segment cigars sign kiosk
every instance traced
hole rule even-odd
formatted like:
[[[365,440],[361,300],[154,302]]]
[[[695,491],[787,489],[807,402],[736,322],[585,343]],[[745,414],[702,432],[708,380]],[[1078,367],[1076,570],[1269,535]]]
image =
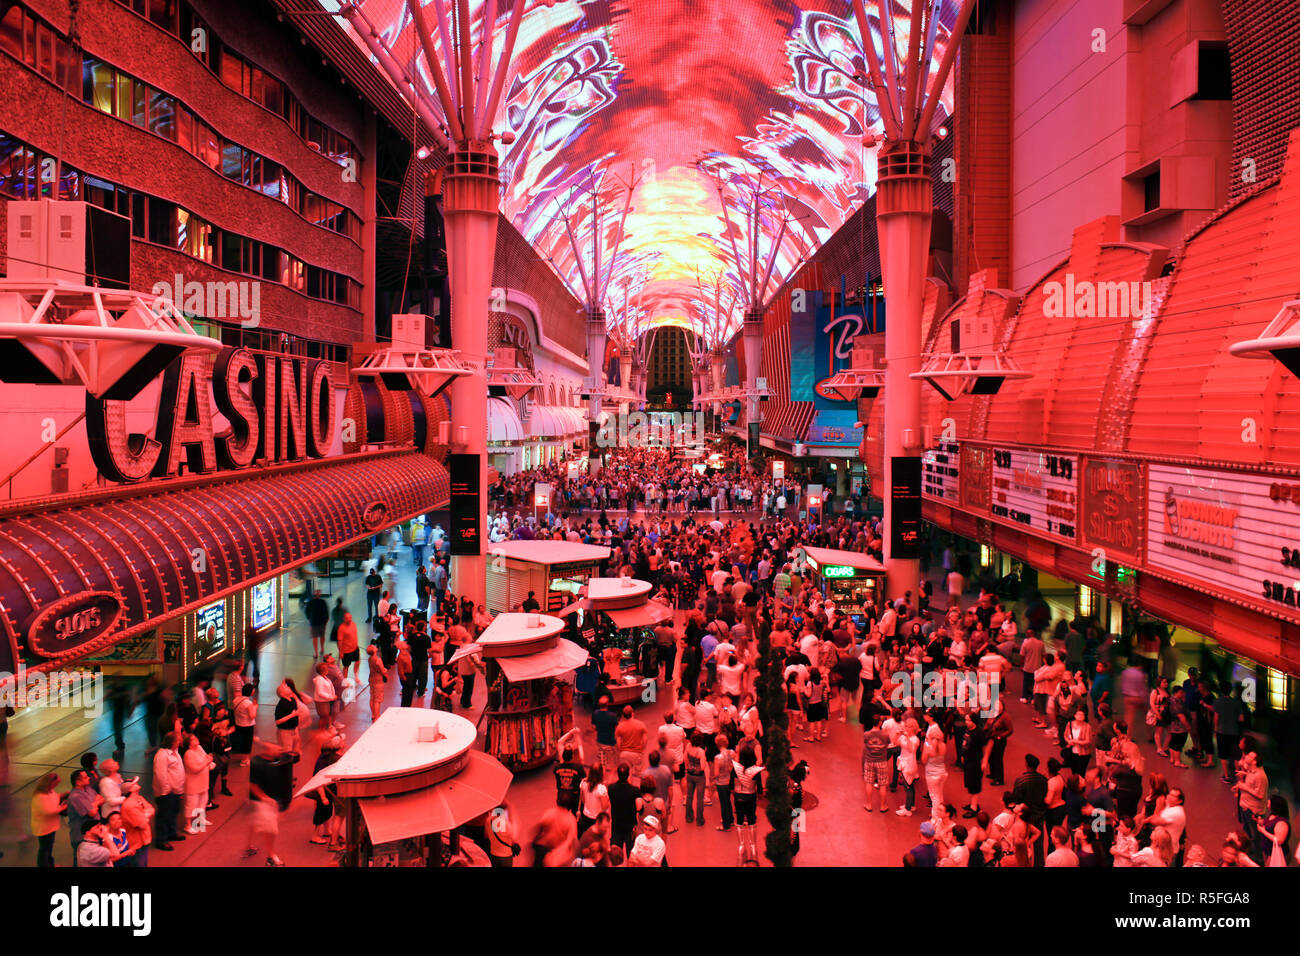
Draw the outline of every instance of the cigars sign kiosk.
[[[855,618],[855,623],[862,625],[864,621],[864,610],[868,600],[881,610],[883,603],[885,569],[882,563],[864,553],[813,547],[805,547],[804,552],[815,584],[824,596],[833,602],[837,610]]]

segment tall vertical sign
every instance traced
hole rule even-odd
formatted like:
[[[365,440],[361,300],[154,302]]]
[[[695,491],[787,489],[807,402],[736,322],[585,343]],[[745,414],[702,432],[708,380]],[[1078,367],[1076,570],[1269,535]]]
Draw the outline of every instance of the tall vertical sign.
[[[890,537],[892,557],[916,559],[923,556],[924,549],[922,533],[922,460],[920,456],[896,456],[891,459]]]
[[[481,492],[480,479],[480,456],[476,454],[454,453],[449,456],[450,498],[449,502],[450,518],[450,550],[452,555],[465,556],[476,556],[482,553],[480,535],[479,513]]]

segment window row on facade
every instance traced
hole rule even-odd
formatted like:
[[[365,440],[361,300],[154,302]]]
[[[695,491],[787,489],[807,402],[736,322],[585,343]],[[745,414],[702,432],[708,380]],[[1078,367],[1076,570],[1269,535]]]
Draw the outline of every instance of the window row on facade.
[[[311,192],[280,164],[221,137],[180,100],[100,60],[77,53],[47,25],[15,3],[0,19],[0,48],[99,111],[123,120],[177,145],[223,176],[290,206],[308,222],[361,242],[361,219],[343,205]]]
[[[215,267],[282,284],[309,297],[360,309],[360,284],[350,277],[305,262],[275,246],[214,225],[173,202],[126,188],[65,165],[0,131],[0,196],[17,199],[33,199],[44,197],[87,201],[130,218],[135,238],[171,248]],[[56,177],[59,181],[57,195],[54,187]]]
[[[354,144],[348,138],[311,116],[281,80],[252,63],[222,42],[188,3],[177,0],[116,0],[123,6],[146,18],[174,36],[231,89],[282,118],[312,148],[334,161],[345,165],[352,159],[359,165],[360,157]]]

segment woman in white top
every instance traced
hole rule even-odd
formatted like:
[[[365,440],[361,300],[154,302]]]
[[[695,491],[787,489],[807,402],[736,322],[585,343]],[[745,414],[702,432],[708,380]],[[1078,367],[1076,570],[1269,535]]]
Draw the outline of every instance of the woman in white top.
[[[138,778],[128,781],[123,779],[120,772],[120,765],[116,760],[108,759],[99,764],[100,774],[99,791],[104,800],[101,810],[104,820],[112,813],[120,811],[123,803],[130,794],[139,790]]]
[[[920,768],[918,762],[918,749],[920,745],[918,734],[919,728],[914,718],[905,719],[903,732],[900,736],[898,745],[900,749],[897,762],[899,776],[903,783],[906,795],[905,805],[895,812],[900,816],[911,816],[915,805],[916,793],[916,782],[920,776]]]
[[[610,813],[610,802],[607,788],[603,781],[603,770],[598,762],[590,767],[587,777],[580,782],[580,813],[577,824],[579,837],[594,824],[600,813]]]
[[[929,724],[927,728],[921,758],[924,769],[927,790],[931,803],[931,815],[933,820],[938,821],[940,817],[940,811],[944,803],[944,787],[948,774],[946,764],[946,739],[940,726],[934,722],[931,714],[927,712],[926,719]]]

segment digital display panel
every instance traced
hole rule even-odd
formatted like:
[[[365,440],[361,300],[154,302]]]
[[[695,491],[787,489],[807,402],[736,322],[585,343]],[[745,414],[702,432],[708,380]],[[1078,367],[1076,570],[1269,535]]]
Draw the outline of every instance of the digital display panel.
[[[876,185],[875,147],[869,134],[883,129],[874,94],[865,86],[865,58],[850,1],[686,4],[649,0],[559,0],[526,7],[493,128],[514,140],[498,139],[503,212],[574,290],[582,289],[581,269],[592,270],[592,193],[600,197],[603,239],[610,246],[621,227],[623,248],[609,283],[607,309],[637,312],[653,323],[699,325],[701,314],[716,307],[699,286],[719,275],[732,293],[744,292],[734,259],[765,261],[779,235],[773,272],[757,297],[764,300],[873,193]],[[399,66],[415,77],[426,105],[441,110],[404,0],[362,0],[357,4]],[[942,0],[928,74],[937,72],[957,16],[957,0]],[[909,45],[911,2],[885,4],[901,63]],[[755,188],[764,195],[757,255],[740,239]],[[500,55],[514,2],[496,3],[494,59]],[[885,50],[875,4],[867,4],[868,22],[879,54]],[[952,113],[951,77],[934,116],[936,127]],[[480,36],[487,3],[468,3],[475,41]],[[344,18],[336,17],[371,61],[376,59]],[[636,182],[626,222],[620,226],[627,184]],[[580,266],[567,229],[571,228],[586,260]],[[446,63],[438,28],[431,27],[432,43]],[[321,0],[324,9],[338,14],[342,0]]]

